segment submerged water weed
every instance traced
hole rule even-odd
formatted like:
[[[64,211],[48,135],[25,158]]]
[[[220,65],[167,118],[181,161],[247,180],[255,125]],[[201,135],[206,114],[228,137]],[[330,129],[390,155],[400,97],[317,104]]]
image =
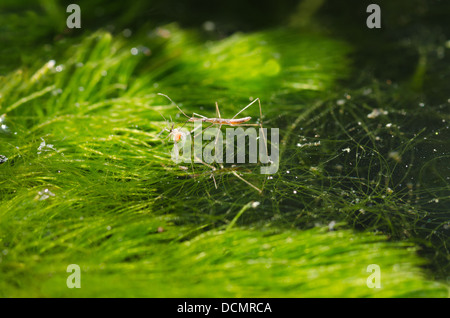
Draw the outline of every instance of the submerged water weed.
[[[446,287],[426,280],[418,268],[424,261],[416,256],[412,242],[424,243],[442,257],[446,256],[446,224],[442,212],[448,204],[448,180],[445,171],[447,124],[438,112],[428,112],[419,106],[414,112],[404,111],[412,105],[400,98],[401,89],[374,80],[363,87],[342,88],[336,81],[349,76],[349,45],[344,42],[287,29],[240,34],[204,43],[196,32],[183,30],[172,24],[153,29],[115,35],[99,32],[74,38],[49,51],[39,65],[12,71],[0,79],[1,113],[5,113],[10,132],[0,139],[1,155],[9,159],[0,165],[0,249],[8,251],[1,258],[0,273],[3,295],[71,296],[63,283],[66,266],[77,260],[83,269],[85,296],[205,296],[213,289],[217,296],[346,296],[447,296]],[[200,165],[175,165],[170,158],[171,145],[158,136],[165,124],[160,112],[182,122],[175,107],[159,96],[162,91],[177,101],[188,114],[200,110],[207,116],[214,117],[214,102],[218,102],[226,113],[235,113],[257,96],[262,100],[264,127],[280,127],[280,167],[276,175],[262,176],[249,164],[216,170],[211,179],[211,169]],[[378,263],[383,271],[385,288],[379,291],[368,289],[365,283],[367,264]],[[255,185],[265,184],[262,195],[232,175],[231,168]],[[400,243],[383,241],[387,237],[405,241]],[[312,227],[324,227],[329,231],[305,230]],[[344,229],[367,230],[361,234]],[[423,127],[423,115],[430,129]]]
[[[82,292],[83,296],[126,297],[239,297],[245,295],[251,297],[270,297],[276,294],[285,297],[381,297],[447,297],[448,291],[444,284],[422,280],[420,271],[412,265],[421,263],[408,244],[390,244],[382,237],[369,234],[357,234],[347,231],[328,231],[324,228],[304,231],[243,228],[224,231],[214,230],[198,235],[194,238],[175,243],[177,233],[188,234],[187,229],[168,223],[174,216],[167,215],[163,218],[146,218],[137,223],[138,216],[131,217],[121,214],[113,224],[110,219],[99,221],[97,217],[76,221],[67,233],[59,231],[57,243],[73,241],[67,250],[69,259],[77,259],[81,267],[82,289],[75,291],[65,287],[66,258],[48,250],[46,258],[35,254],[24,258],[17,255],[17,248],[7,253],[10,259],[21,259],[34,274],[32,280],[28,276],[21,282],[36,286],[35,295],[44,296],[72,297],[74,292]],[[17,281],[15,265],[10,261],[6,265],[9,269],[1,283],[0,295],[21,296],[30,294],[26,290],[14,286]],[[367,281],[370,273],[366,270],[370,264],[380,265],[382,288],[368,288]],[[48,235],[42,238],[39,246],[48,248],[58,229],[48,228]],[[95,242],[88,243],[93,233],[97,234]],[[89,230],[83,223],[93,223]],[[92,252],[91,256],[84,253],[87,248]],[[159,232],[161,225],[165,230]]]

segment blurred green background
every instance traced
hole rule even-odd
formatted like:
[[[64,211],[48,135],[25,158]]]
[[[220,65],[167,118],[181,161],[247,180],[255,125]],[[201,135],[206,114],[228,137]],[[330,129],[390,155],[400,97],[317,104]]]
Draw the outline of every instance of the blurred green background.
[[[450,136],[450,91],[447,86],[450,75],[450,2],[434,0],[376,1],[381,9],[381,29],[369,29],[366,25],[368,1],[295,0],[285,1],[128,1],[3,1],[0,5],[0,297],[448,297],[449,286]],[[280,167],[276,175],[259,175],[259,166],[251,164],[210,168],[200,164],[180,166],[170,160],[171,143],[161,131],[167,125],[160,114],[182,125],[184,121],[175,106],[156,93],[167,94],[188,113],[196,112],[213,118],[217,100],[223,117],[231,117],[256,97],[261,98],[264,128],[280,128]],[[81,29],[68,29],[66,7],[74,2],[81,7]],[[81,289],[71,289],[66,285],[68,264],[78,264],[81,269]],[[381,288],[368,288],[369,264],[381,266]],[[241,115],[259,117],[259,109],[253,106]],[[261,194],[231,172],[263,190]]]

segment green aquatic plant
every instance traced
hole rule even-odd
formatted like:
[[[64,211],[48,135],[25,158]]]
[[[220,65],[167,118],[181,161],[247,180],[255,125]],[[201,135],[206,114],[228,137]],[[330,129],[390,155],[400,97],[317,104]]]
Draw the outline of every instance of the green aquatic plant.
[[[130,37],[102,30],[60,38],[50,45],[32,50],[27,59],[16,60],[26,52],[13,36],[5,37],[11,48],[23,53],[8,63],[1,63],[0,91],[1,135],[0,194],[0,296],[52,296],[258,297],[448,297],[448,285],[431,280],[422,267],[434,260],[437,274],[446,270],[448,220],[442,212],[448,201],[449,182],[445,172],[447,124],[448,116],[437,111],[427,112],[407,93],[407,88],[374,80],[367,72],[346,86],[353,69],[349,55],[355,49],[349,44],[322,34],[284,27],[249,33],[236,33],[225,38],[206,41],[200,32],[172,24],[141,28]],[[195,112],[214,117],[216,100],[224,114],[234,114],[258,96],[262,101],[264,127],[280,128],[280,168],[275,175],[260,175],[258,165],[226,166],[215,170],[200,164],[175,165],[170,158],[171,143],[158,133],[167,125],[161,114],[183,125],[178,109],[157,93],[167,94],[188,114]],[[82,271],[82,287],[79,291],[66,288],[67,265],[80,264]],[[381,268],[382,289],[367,288],[367,265],[376,264]],[[231,169],[263,190],[262,195],[231,173]],[[48,25],[42,34],[35,34],[37,40],[58,28]],[[258,109],[249,109],[246,115],[258,118]],[[0,54],[11,55],[2,47]]]

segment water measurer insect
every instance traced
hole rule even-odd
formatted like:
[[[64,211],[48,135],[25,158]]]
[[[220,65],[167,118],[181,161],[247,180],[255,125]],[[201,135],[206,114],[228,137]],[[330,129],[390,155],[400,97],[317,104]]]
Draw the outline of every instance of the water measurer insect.
[[[195,113],[190,117],[174,102],[166,95],[158,92],[158,95],[164,96],[176,106],[184,116],[188,118],[188,122],[194,122],[198,121],[207,122],[212,124],[236,126],[236,125],[255,126],[260,126],[262,129],[262,112],[260,100],[259,98],[254,99],[251,103],[246,106],[237,113],[230,119],[222,118],[220,114],[218,103],[216,101],[216,112],[219,118],[209,118],[205,116]],[[249,107],[256,102],[257,100],[259,104],[260,116],[260,124],[243,124],[248,121],[252,118],[250,117],[236,118],[237,116]]]
[[[187,122],[198,122],[198,121],[210,123],[212,124],[201,131],[203,131],[215,125],[219,125],[219,129],[217,133],[215,142],[217,143],[220,130],[223,125],[234,126],[260,126],[262,135],[266,149],[266,156],[268,153],[267,148],[267,144],[265,141],[265,137],[263,128],[262,123],[262,112],[261,103],[259,98],[254,99],[252,102],[243,108],[230,119],[222,118],[220,114],[218,103],[215,104],[216,108],[216,113],[219,118],[209,118],[205,116],[195,113],[190,117],[169,97],[167,95],[160,93],[157,94],[165,97],[174,104],[183,115],[188,118]],[[250,117],[236,118],[237,116],[256,102],[258,100],[260,116],[260,120],[259,124],[244,124],[252,119]]]
[[[174,146],[172,150],[172,158],[176,163],[183,162],[193,162],[200,163],[210,168],[214,171],[226,171],[230,172],[256,190],[262,192],[261,190],[243,178],[236,171],[241,169],[233,165],[231,168],[224,168],[223,163],[225,158],[226,163],[250,163],[270,164],[268,166],[261,166],[261,174],[274,174],[278,169],[278,128],[271,128],[271,157],[268,156],[268,151],[266,135],[267,129],[262,128],[262,114],[261,103],[259,98],[254,99],[251,103],[244,107],[231,118],[223,118],[220,113],[218,103],[215,104],[217,117],[208,117],[195,113],[190,117],[174,102],[166,95],[159,93],[158,94],[166,98],[178,108],[178,109],[187,119],[181,127],[175,128],[173,122],[171,127],[163,130],[169,132],[169,138],[174,142]],[[252,105],[256,103],[257,100],[259,105],[260,120],[257,124],[247,123],[252,117],[238,117],[241,113]],[[236,127],[238,128],[227,128],[226,137],[226,157],[223,149],[224,141],[221,130],[222,126]],[[194,129],[191,131],[183,127],[188,123],[194,123]],[[241,126],[258,126],[259,136],[257,131],[251,127],[248,128],[244,131]],[[203,141],[211,140],[215,134],[215,139],[203,147]],[[210,165],[214,162],[220,166],[220,170]],[[211,124],[202,130],[202,122]],[[213,175],[214,183],[217,189],[217,184]],[[182,156],[178,153],[182,149]],[[218,128],[210,128],[213,126],[218,126]],[[233,144],[237,139],[237,145]],[[193,148],[193,157],[191,156]],[[204,131],[204,135],[200,136]]]

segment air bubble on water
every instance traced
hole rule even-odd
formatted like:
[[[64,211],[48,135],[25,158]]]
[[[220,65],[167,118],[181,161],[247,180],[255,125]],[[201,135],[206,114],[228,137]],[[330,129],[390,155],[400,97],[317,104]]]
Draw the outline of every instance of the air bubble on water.
[[[381,109],[376,108],[372,110],[372,112],[367,115],[367,119],[368,118],[372,119],[377,117],[381,115],[387,115],[388,113],[389,112],[382,109]]]
[[[402,158],[399,152],[397,151],[391,151],[388,153],[388,157],[396,161],[396,162],[400,162],[402,159]]]
[[[372,89],[370,88],[365,88],[363,91],[363,95],[368,95],[372,93]]]
[[[55,96],[60,94],[62,93],[62,89],[60,88],[56,88],[58,89],[54,89],[52,92],[52,96],[53,95]]]
[[[123,36],[128,38],[129,37],[132,35],[132,31],[131,30],[127,28],[128,29],[124,29],[122,32]]]
[[[331,221],[328,225],[328,227],[329,231],[333,231],[336,224],[336,223],[335,221]]]
[[[43,191],[38,191],[38,200],[41,201],[45,200],[51,197],[53,197],[56,195],[53,193],[48,189],[44,189]]]
[[[42,137],[41,139],[42,141],[39,146],[37,150],[38,150],[37,154],[41,154],[44,151],[48,151],[52,150],[57,151],[52,144],[46,144],[45,140]]]
[[[254,203],[253,201],[251,205],[253,209],[254,208],[255,208],[259,206],[260,204],[260,202],[256,201]]]
[[[321,143],[320,140],[316,142],[304,143],[306,144],[297,143],[297,145],[295,146],[299,147],[314,146],[320,146]],[[317,134],[316,136],[318,136]]]
[[[202,26],[205,31],[211,32],[215,30],[216,26],[214,22],[210,21],[205,21]]]

